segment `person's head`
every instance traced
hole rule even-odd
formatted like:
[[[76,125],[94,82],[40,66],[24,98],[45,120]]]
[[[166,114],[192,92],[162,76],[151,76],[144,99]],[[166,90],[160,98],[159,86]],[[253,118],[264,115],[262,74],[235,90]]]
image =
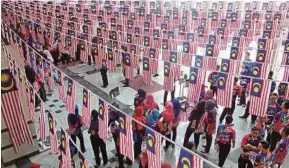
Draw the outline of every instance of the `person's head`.
[[[75,104],[75,114],[78,115],[79,115],[80,105],[79,104]]]
[[[289,100],[287,100],[283,102],[281,106],[283,112],[284,111],[288,111],[289,107]]]
[[[270,96],[270,103],[276,103],[278,99],[278,94],[276,93],[272,93]]]
[[[93,109],[91,112],[91,119],[94,120],[98,120],[98,114],[97,110]]]
[[[265,123],[266,121],[266,117],[259,117],[259,122],[261,123]]]
[[[141,89],[138,90],[138,97],[140,97],[144,99],[146,98],[146,91],[145,90],[141,88]]]
[[[204,111],[205,109],[205,107],[206,101],[201,100],[201,102],[200,100],[197,104],[197,111]]]
[[[69,113],[68,116],[67,120],[68,118],[68,124],[71,125],[76,125],[78,121],[78,119],[76,115],[72,113]]]
[[[239,79],[238,77],[234,77],[234,84],[238,84],[237,83]]]
[[[231,115],[227,115],[225,119],[225,124],[230,125],[231,125],[233,121],[233,117]]]
[[[172,166],[168,163],[162,163],[161,168],[172,168]]]
[[[173,108],[175,117],[178,117],[181,111],[181,105],[178,99],[174,99],[171,101],[173,105]]]
[[[285,126],[282,130],[281,132],[281,136],[284,138],[287,138],[289,135],[289,126]]]
[[[267,141],[263,140],[261,140],[258,146],[258,149],[262,152],[264,152],[268,150],[269,148],[269,143]]]
[[[167,102],[165,106],[166,111],[170,113],[173,113],[173,104],[171,102]]]
[[[119,109],[119,105],[115,102],[112,103],[113,107],[112,106],[109,108],[109,112],[115,113],[119,110],[116,110]],[[113,108],[116,107],[117,109]]]
[[[206,100],[214,98],[213,97],[213,91],[212,90],[208,90],[205,95],[205,98]]]
[[[192,151],[195,151],[196,149],[195,143],[193,141],[189,141],[184,147],[185,147]]]
[[[251,130],[251,136],[255,139],[256,139],[260,136],[260,132],[259,128],[255,127],[254,126]]]
[[[207,100],[205,104],[205,109],[208,113],[209,112],[215,108],[215,106],[216,106],[214,101],[212,100]]]
[[[273,75],[273,71],[270,71],[268,75],[268,79],[272,79]]]

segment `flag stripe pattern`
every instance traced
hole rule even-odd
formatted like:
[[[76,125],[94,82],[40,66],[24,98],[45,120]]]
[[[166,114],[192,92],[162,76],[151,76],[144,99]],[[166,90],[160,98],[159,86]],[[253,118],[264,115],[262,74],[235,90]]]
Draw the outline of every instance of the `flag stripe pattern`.
[[[89,128],[91,119],[90,116],[90,92],[84,88],[83,89],[83,101],[82,116],[84,123],[87,128]],[[84,100],[85,99],[87,100]]]
[[[233,75],[231,74],[219,73],[218,76],[218,80],[217,101],[218,105],[219,105],[230,108],[232,104],[232,100],[233,86]]]
[[[48,113],[48,120],[49,126],[50,132],[49,130],[50,134],[49,132],[50,140],[51,152],[55,154],[56,152],[57,154],[59,150],[58,149],[58,142],[55,126],[56,126],[54,117],[52,115],[49,111]]]
[[[70,113],[74,113],[75,99],[75,82],[73,80],[69,79],[68,84],[68,88],[67,93],[66,100],[65,102],[67,111],[72,112]]]
[[[131,117],[126,117],[128,116],[123,115],[125,119],[125,125],[124,132],[126,133],[120,132],[119,137],[120,145],[120,149],[119,149],[121,154],[128,157],[130,160],[134,161],[134,157],[133,140],[132,125],[132,121]]]
[[[40,107],[40,111],[39,122],[39,136],[41,140],[45,140],[46,139],[45,128],[45,116],[44,112],[45,114],[44,103],[41,99]]]
[[[249,102],[250,100],[249,112],[253,115],[255,115],[261,117],[265,117],[268,103],[268,100],[270,92],[269,93],[270,85],[270,80],[265,79],[265,80],[254,78],[252,78],[251,85],[250,97]]]
[[[1,71],[1,96],[2,104],[1,109],[3,118],[5,123],[6,123],[15,151],[18,152],[19,148],[22,143],[33,144],[31,133],[26,122],[22,106],[19,97],[19,93],[15,85],[15,81],[9,69],[5,69]],[[2,90],[5,89],[5,83],[6,81],[6,84],[10,82],[10,86],[13,88],[6,88],[7,90]],[[7,76],[6,80],[4,80],[4,76]]]
[[[201,69],[193,68],[194,67],[190,68],[195,70],[196,72],[197,70],[197,76],[193,76],[196,74],[191,72],[193,72],[193,70],[191,70],[190,78],[190,80],[192,80],[192,79],[191,78],[195,78],[193,80],[196,80],[195,82],[189,82],[188,93],[188,102],[190,103],[198,101],[201,93],[202,84],[206,73],[206,71]]]
[[[58,78],[59,82],[58,80],[59,84],[58,86],[59,98],[63,101],[65,101],[65,95],[64,91],[65,93],[64,88],[64,81],[62,72],[58,71]]]
[[[147,129],[147,147],[148,163],[148,167],[157,168],[161,167],[161,136],[155,132],[153,132]],[[150,146],[151,145],[153,146]],[[149,149],[150,148],[152,149]]]
[[[104,107],[103,112],[103,116],[102,120],[100,117],[99,122],[99,136],[105,143],[107,139],[108,120],[108,106],[107,102],[104,102],[103,100],[103,109]],[[99,100],[100,102],[102,101],[100,100]]]

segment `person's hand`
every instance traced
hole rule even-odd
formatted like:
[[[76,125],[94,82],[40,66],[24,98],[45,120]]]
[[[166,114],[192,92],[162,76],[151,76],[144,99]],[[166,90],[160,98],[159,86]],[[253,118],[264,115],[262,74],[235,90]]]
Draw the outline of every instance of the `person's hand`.
[[[90,134],[93,135],[95,135],[95,131],[93,130],[91,130]]]

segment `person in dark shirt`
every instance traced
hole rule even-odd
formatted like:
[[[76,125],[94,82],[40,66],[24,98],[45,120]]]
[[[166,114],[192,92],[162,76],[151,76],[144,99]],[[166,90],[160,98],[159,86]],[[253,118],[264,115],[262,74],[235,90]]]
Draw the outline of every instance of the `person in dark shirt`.
[[[272,81],[270,91],[270,93],[273,93],[276,87],[276,82],[274,81]],[[273,80],[273,71],[270,71],[268,77],[268,79]]]
[[[103,61],[102,66],[100,69],[102,79],[103,83],[103,86],[101,87],[106,88],[108,85],[107,71],[108,69],[106,63],[106,61]]]
[[[212,85],[210,85],[210,90],[214,91],[213,92],[214,97],[217,93],[217,87],[218,83],[217,85],[218,77],[218,72],[214,72],[210,73],[210,74],[208,78],[208,82]],[[220,67],[218,66],[217,65],[216,71],[219,71]]]
[[[100,154],[100,150],[101,151],[104,164],[105,166],[108,162],[108,158],[107,155],[106,146],[105,142],[99,137],[98,132],[99,134],[98,119],[98,113],[94,108],[91,113],[91,120],[90,127],[88,130],[89,135],[90,133],[90,137],[91,143],[95,157],[96,163],[99,167],[101,163],[101,162],[99,154]]]
[[[36,75],[34,70],[26,61],[25,64],[25,71],[26,77],[32,86],[33,84],[35,81],[35,79]]]

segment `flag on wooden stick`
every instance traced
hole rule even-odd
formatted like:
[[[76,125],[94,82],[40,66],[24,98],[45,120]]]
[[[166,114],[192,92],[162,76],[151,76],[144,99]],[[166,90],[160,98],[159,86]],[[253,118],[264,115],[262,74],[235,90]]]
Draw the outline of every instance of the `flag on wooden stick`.
[[[19,148],[22,143],[33,144],[32,136],[28,126],[26,122],[24,114],[20,100],[18,89],[16,86],[16,84],[13,76],[9,69],[2,69],[1,72],[1,96],[2,104],[1,109],[3,118],[8,128],[12,143],[16,152],[18,152]]]

